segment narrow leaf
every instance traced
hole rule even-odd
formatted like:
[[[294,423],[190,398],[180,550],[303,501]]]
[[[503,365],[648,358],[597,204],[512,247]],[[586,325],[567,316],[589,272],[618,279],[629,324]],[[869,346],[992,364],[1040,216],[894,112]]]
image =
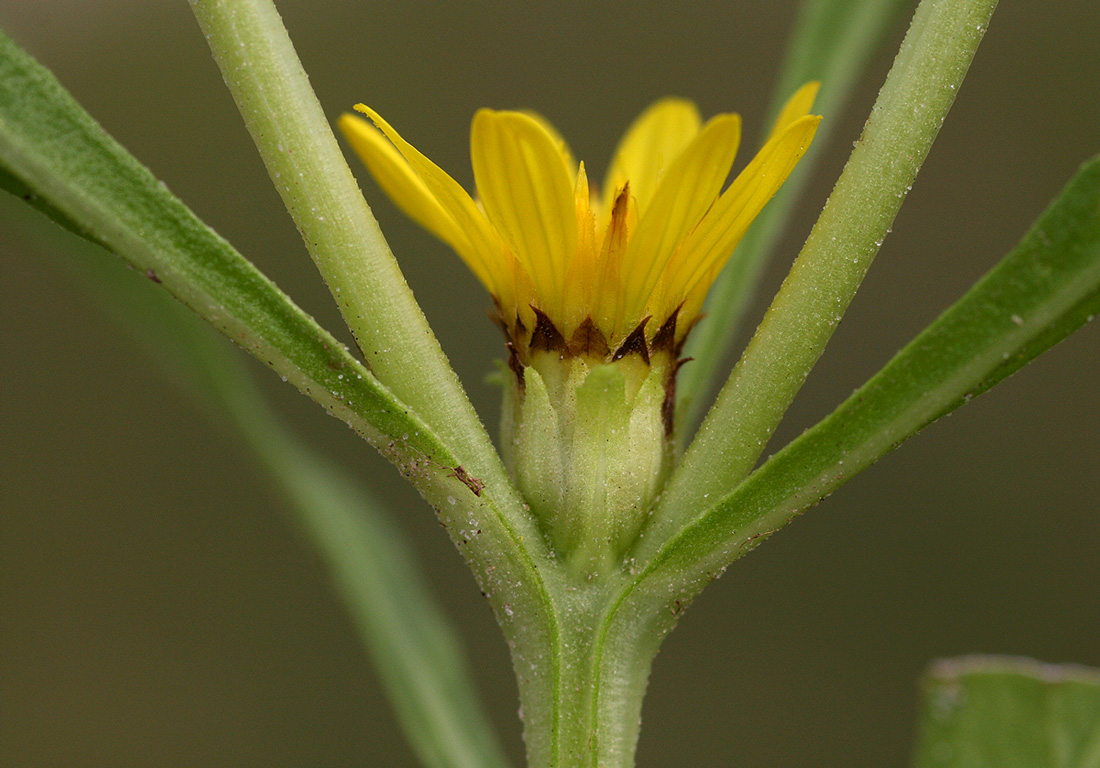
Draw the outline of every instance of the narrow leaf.
[[[325,114],[272,0],[190,0],[191,7],[271,178],[366,360],[379,380],[411,407],[462,459],[467,468],[496,485],[507,476],[488,435],[413,296],[345,160]]]
[[[95,257],[90,248],[24,217],[5,216],[0,208],[0,223],[26,233],[29,249],[57,256],[80,286],[88,290],[106,312],[209,417],[236,430],[286,501],[290,519],[315,545],[384,686],[408,740],[424,764],[436,768],[501,768],[508,764],[480,702],[458,637],[426,586],[409,545],[379,503],[364,487],[293,435],[265,401],[235,351],[191,313],[118,262]]]
[[[997,0],[922,0],[868,119],[863,132],[807,241],[681,462],[672,475],[653,518],[656,545],[711,499],[723,498],[748,476],[788,407],[827,344],[871,264],[946,117],[989,22]]]
[[[685,356],[693,359],[679,374],[678,433],[688,435],[701,416],[722,369],[767,260],[790,221],[796,204],[835,126],[841,123],[841,113],[871,59],[883,44],[905,9],[912,7],[911,0],[805,0],[787,47],[764,126],[771,125],[783,103],[804,83],[817,80],[822,84],[813,111],[824,116],[812,145],[779,192],[757,218],[709,293],[704,316],[689,337]]]
[[[648,566],[649,577],[673,568],[681,581],[669,590],[691,595],[711,576],[931,422],[968,402],[1100,313],[1100,155],[1085,164],[1016,248],[957,302],[830,415],[769,459],[734,491],[683,529]]]
[[[427,591],[407,543],[377,511],[376,501],[346,476],[334,471],[331,464],[285,440],[274,457],[267,458],[267,465],[293,501],[295,518],[321,551],[331,571],[336,590],[346,606],[384,686],[407,739],[425,766],[432,768],[503,768],[509,764],[480,702],[460,640]],[[250,440],[270,440],[271,430]]]
[[[467,430],[458,422],[450,423],[445,439],[343,347],[226,242],[206,226],[85,113],[49,72],[0,32],[0,166],[9,191],[38,198],[48,212],[60,212],[71,228],[120,256],[350,426],[380,450],[427,499],[471,568],[513,647],[517,663],[540,654],[559,632],[559,620],[548,593],[543,573],[551,558],[535,522],[527,513],[482,428]],[[548,697],[526,696],[523,705],[529,722],[551,716]],[[430,412],[435,424],[454,411],[443,408]],[[427,403],[431,396],[421,387],[420,398]],[[524,616],[522,626],[512,616]]]
[[[412,449],[431,456],[442,448],[423,424],[342,346],[225,241],[205,225],[84,112],[52,76],[0,32],[0,168],[0,186],[35,205],[69,229],[119,255],[325,407],[349,421],[374,444],[383,446],[407,434]]]
[[[928,672],[923,680],[920,731],[914,758],[914,768],[1100,768],[1100,670],[1078,666],[1042,664],[1028,659],[978,656],[937,662]]]

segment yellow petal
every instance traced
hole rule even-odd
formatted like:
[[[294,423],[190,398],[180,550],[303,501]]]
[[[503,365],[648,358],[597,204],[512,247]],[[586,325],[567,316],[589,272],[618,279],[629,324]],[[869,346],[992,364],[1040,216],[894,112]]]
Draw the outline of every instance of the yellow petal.
[[[733,182],[686,240],[668,266],[666,274],[669,285],[679,286],[678,296],[688,296],[699,290],[699,283],[714,279],[755,217],[780,187],[810,144],[821,118],[817,116],[804,116],[791,123],[765,146]],[[655,311],[670,311],[676,307],[667,305]]]
[[[522,113],[527,115],[540,124],[555,141],[566,166],[570,171],[571,177],[571,181],[575,184],[578,164],[571,151],[567,142],[557,129],[549,120],[539,113],[532,110],[522,110]]]
[[[434,235],[459,251],[459,244],[468,240],[413,169],[391,142],[377,129],[361,118],[346,113],[340,117],[338,125],[352,148],[366,166],[378,184],[400,210]]]
[[[564,282],[564,304],[566,315],[563,321],[564,327],[559,329],[566,338],[570,338],[573,332],[590,314],[597,275],[597,244],[595,226],[595,218],[590,205],[590,193],[585,167],[582,161],[578,170],[574,195],[578,237],[575,253],[569,264]]]
[[[701,120],[697,109],[693,103],[684,99],[666,98],[653,104],[638,117],[623,137],[614,155],[604,182],[602,201],[606,208],[610,208],[619,189],[629,180],[639,208],[643,213],[651,198],[663,173],[695,137],[700,130]]]
[[[629,243],[624,257],[623,288],[626,303],[624,321],[640,317],[669,260],[688,234],[698,223],[717,198],[735,158],[740,138],[740,117],[735,114],[724,114],[713,117],[663,175],[648,208],[640,212],[638,227]]]
[[[611,205],[610,219],[602,238],[594,291],[592,297],[592,315],[597,325],[606,335],[609,342],[616,343],[632,330],[623,326],[623,288],[622,283],[623,257],[632,234],[637,225],[637,211],[629,181]]]
[[[805,84],[787,101],[773,125],[767,139],[769,141],[773,138],[792,122],[809,114],[815,100],[820,87],[820,82],[812,81]]]
[[[508,310],[515,317],[508,317],[509,323],[517,319],[529,333],[535,328],[536,318],[531,306],[539,306],[539,301],[530,277],[517,260],[513,258],[511,264],[514,295],[514,301]],[[522,334],[518,334],[515,340],[519,343],[527,343]]]
[[[375,111],[359,103],[355,110],[368,115],[393,144],[440,206],[452,219],[456,228],[465,238],[464,248],[453,244],[459,254],[490,292],[506,305],[515,301],[511,278],[512,268],[509,257],[499,237],[466,191],[447,174],[405,140],[383,119]]]
[[[475,114],[471,131],[471,154],[478,193],[487,215],[533,281],[543,311],[555,318],[562,318],[563,291],[566,269],[576,250],[578,232],[574,192],[571,175],[556,141],[537,120],[518,112],[498,112],[482,109]]]
[[[707,294],[711,285],[717,277],[719,270],[711,270],[703,279],[699,280],[691,290],[684,297],[681,304],[674,300],[666,300],[665,307],[666,316],[679,306],[680,310],[678,317],[676,340],[682,339],[691,329],[702,308]]]

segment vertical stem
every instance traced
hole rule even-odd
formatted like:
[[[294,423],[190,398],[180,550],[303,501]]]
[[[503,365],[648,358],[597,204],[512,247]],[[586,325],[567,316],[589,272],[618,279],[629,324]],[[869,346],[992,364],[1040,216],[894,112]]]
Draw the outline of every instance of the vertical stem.
[[[191,0],[192,8],[273,181],[334,297],[370,368],[401,399],[415,409],[467,463],[469,472],[486,480],[504,481],[504,472],[487,435],[409,289],[349,169],[278,14],[271,0]]]
[[[564,601],[559,614],[568,617],[559,636],[560,668],[550,687],[554,717],[526,724],[525,733],[530,768],[631,768],[634,764],[642,704],[651,664],[665,633],[656,629],[651,616],[616,612],[615,606],[627,580],[614,577],[602,582],[567,585],[558,595]],[[531,685],[521,674],[520,691]],[[550,678],[536,673],[532,678]]]
[[[956,95],[996,5],[996,0],[922,0],[856,147],[799,256],[676,473],[672,477],[655,520],[656,527],[689,519],[730,491],[748,474],[837,326],[887,233]],[[646,546],[660,546],[665,536],[652,530]]]
[[[704,317],[688,338],[684,356],[693,360],[678,373],[677,435],[688,435],[703,415],[711,391],[717,387],[719,372],[728,355],[765,265],[786,226],[817,161],[839,119],[839,113],[866,68],[867,63],[900,16],[910,5],[909,0],[805,0],[790,39],[764,127],[770,126],[791,94],[807,81],[821,81],[821,87],[813,111],[824,116],[812,144],[786,182],[753,223],[707,297]]]
[[[461,462],[462,477],[470,478],[472,495],[456,506],[454,497],[430,496],[451,536],[475,572],[509,642],[530,731],[557,733],[559,712],[552,699],[560,676],[561,643],[556,608],[546,580],[555,570],[543,540],[405,282],[350,171],[271,0],[189,0],[270,175],[337,302],[370,368],[385,385],[421,416]],[[529,743],[528,754],[542,754]]]

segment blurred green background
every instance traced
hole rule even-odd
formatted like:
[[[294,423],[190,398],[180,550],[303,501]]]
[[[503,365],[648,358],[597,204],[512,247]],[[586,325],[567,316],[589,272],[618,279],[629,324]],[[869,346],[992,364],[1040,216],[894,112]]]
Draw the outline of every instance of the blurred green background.
[[[232,435],[202,420],[69,278],[39,218],[5,195],[0,200],[3,313],[0,556],[0,761],[6,766],[414,765],[315,554],[285,521],[282,504]],[[639,766],[903,766],[912,744],[916,678],[930,659],[970,652],[1010,653],[1100,666],[1100,326],[1093,323],[992,392],[907,444],[741,562],[697,601],[656,661],[644,714]],[[781,0],[711,3],[408,3],[283,0],[279,5],[324,107],[333,118],[359,100],[373,105],[417,146],[468,185],[468,121],[478,106],[534,108],[551,118],[598,177],[622,129],[650,100],[670,93],[694,98],[706,114],[737,109],[755,136],[797,2]],[[1002,2],[949,120],[851,311],[778,436],[787,440],[830,410],[1005,253],[1084,159],[1100,150],[1100,5],[1093,0]],[[185,2],[162,0],[16,0],[0,4],[0,25],[45,63],[107,129],[326,327],[347,335],[249,141]],[[386,494],[466,642],[485,698],[518,764],[522,751],[508,654],[485,601],[428,509],[372,449],[255,364],[260,383],[303,436]],[[454,255],[403,219],[361,172],[366,193],[417,295],[487,423],[495,424],[499,393],[483,379],[503,349],[486,316],[487,297]],[[804,238],[869,110],[902,33],[900,26],[835,128],[824,162],[770,270],[750,320],[754,324]]]

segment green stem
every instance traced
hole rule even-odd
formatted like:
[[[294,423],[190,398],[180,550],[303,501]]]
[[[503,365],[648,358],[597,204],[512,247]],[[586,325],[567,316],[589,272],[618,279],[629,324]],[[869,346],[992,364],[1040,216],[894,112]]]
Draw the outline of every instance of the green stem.
[[[440,519],[474,571],[509,641],[524,708],[529,755],[541,755],[538,735],[558,732],[560,711],[554,704],[553,692],[561,677],[559,616],[547,579],[556,569],[545,544],[401,274],[349,170],[277,12],[270,0],[189,0],[272,179],[339,305],[372,372],[451,446],[460,466],[442,467],[468,487],[458,491],[423,486],[438,468],[408,462],[403,470],[436,509]]]
[[[678,403],[676,409],[678,438],[688,435],[702,417],[711,391],[717,388],[722,367],[732,352],[731,348],[768,259],[782,235],[832,131],[841,123],[840,112],[866,69],[866,65],[909,4],[908,0],[807,0],[803,4],[783,62],[764,126],[770,126],[786,101],[804,82],[822,82],[813,110],[824,117],[812,144],[780,191],[757,217],[708,295],[703,318],[688,338],[684,355],[693,361],[679,373],[677,385]]]
[[[799,256],[676,473],[672,476],[644,549],[657,548],[671,532],[663,524],[675,527],[729,492],[750,472],[785,412],[832,335],[886,235],[956,95],[996,5],[996,0],[922,0],[856,147]]]
[[[487,435],[409,289],[347,165],[275,7],[270,0],[191,0],[191,5],[271,177],[316,264],[332,292],[372,372],[401,399],[417,411],[460,456],[474,476],[506,483],[506,476]]]
[[[602,630],[612,621],[608,618],[627,581],[626,577],[617,575],[598,582],[561,584],[558,591],[559,613],[564,618],[554,655],[538,659],[533,671],[550,683],[548,690],[556,716],[552,719],[553,729],[527,727],[525,731],[530,768],[629,768],[633,766],[640,725],[641,707],[652,661],[663,638],[662,632],[650,631],[653,625],[649,617],[636,618],[626,627],[616,626],[612,633]],[[548,667],[555,656],[559,665],[558,674],[550,678]],[[520,676],[521,691],[531,685]]]

